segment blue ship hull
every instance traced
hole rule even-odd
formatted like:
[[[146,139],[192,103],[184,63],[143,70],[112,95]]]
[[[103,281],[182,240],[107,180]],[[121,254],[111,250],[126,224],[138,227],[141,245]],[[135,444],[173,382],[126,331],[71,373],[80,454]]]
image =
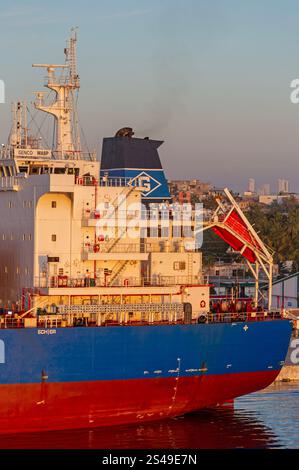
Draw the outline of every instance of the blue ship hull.
[[[59,328],[50,330],[34,328],[0,330],[0,433],[86,427],[152,420],[177,415],[222,402],[240,395],[252,392],[269,385],[279,373],[287,352],[292,325],[288,320],[271,321],[188,325],[127,326]]]

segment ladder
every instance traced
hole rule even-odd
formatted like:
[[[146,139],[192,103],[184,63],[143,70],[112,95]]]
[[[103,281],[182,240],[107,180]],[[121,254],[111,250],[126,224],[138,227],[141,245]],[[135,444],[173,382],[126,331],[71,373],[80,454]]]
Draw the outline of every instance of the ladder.
[[[107,252],[110,252],[114,247],[121,239],[125,234],[127,230],[127,226],[125,226],[115,239],[111,240],[111,242],[107,247]],[[134,187],[130,187],[128,192],[126,194],[126,198],[128,197],[135,188]],[[114,208],[114,209],[113,213],[108,216],[110,217],[115,214],[116,208],[115,206]],[[116,200],[114,200],[112,204],[115,205]],[[116,197],[118,198],[123,192],[122,193]],[[127,189],[129,188],[125,188],[125,190]],[[122,200],[121,204],[123,202]]]
[[[124,271],[126,267],[129,262],[129,260],[124,260],[126,261],[119,261],[116,265],[116,271],[114,271],[112,276],[109,282],[109,287],[114,285],[114,283],[122,272]]]

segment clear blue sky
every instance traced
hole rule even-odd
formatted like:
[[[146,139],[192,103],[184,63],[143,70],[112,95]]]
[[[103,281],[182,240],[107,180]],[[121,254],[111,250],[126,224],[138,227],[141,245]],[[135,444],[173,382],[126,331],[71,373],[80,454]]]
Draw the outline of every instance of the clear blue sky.
[[[0,105],[0,142],[6,141],[10,120],[10,102],[17,98],[31,100],[35,91],[41,89],[42,71],[30,68],[33,62],[62,61],[65,42],[71,26],[79,26],[79,70],[82,86],[79,105],[81,122],[90,146],[99,148],[103,136],[111,136],[120,127],[130,125],[136,129],[136,135],[166,139],[160,153],[169,178],[195,177],[238,189],[246,187],[248,177],[255,177],[259,184],[270,182],[274,189],[277,178],[285,177],[291,180],[291,189],[299,190],[299,107],[290,103],[290,83],[293,78],[299,78],[299,4],[297,0],[147,0],[12,1],[0,0],[1,36],[0,49],[1,65],[0,76],[6,83],[6,105]]]

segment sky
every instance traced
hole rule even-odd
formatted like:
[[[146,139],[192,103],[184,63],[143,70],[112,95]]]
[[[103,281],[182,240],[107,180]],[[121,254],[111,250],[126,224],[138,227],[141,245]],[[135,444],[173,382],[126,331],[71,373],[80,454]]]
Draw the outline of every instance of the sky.
[[[33,91],[42,90],[44,71],[31,68],[31,63],[64,62],[63,49],[71,27],[78,26],[78,63],[81,85],[79,104],[80,121],[89,147],[100,152],[102,137],[114,135],[119,128],[125,126],[133,127],[137,137],[148,136],[166,141],[159,150],[168,179],[196,178],[240,191],[246,189],[249,176],[255,178],[258,186],[270,182],[272,191],[277,190],[277,178],[290,179],[290,190],[299,192],[299,104],[295,105],[290,102],[290,82],[299,76],[299,2],[295,0],[95,0],[74,1],[53,0],[49,2],[0,0],[0,54],[1,60],[0,79],[4,80],[6,89],[6,104],[0,104],[0,140],[5,143],[10,127],[10,103],[18,99],[33,100]]]

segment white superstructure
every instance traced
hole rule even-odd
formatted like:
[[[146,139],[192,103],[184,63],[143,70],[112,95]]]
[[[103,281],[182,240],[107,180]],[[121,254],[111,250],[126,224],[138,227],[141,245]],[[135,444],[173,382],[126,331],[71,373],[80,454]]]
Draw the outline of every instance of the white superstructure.
[[[54,92],[54,100],[48,100],[38,91],[35,107],[39,110],[55,117],[55,141],[52,149],[42,147],[39,138],[29,134],[28,129],[26,107],[22,102],[13,106],[13,126],[8,144],[1,150],[0,175],[0,303],[9,305],[13,302],[20,302],[24,310],[41,307],[48,311],[52,308],[124,303],[158,303],[191,302],[194,316],[209,309],[209,286],[203,285],[201,253],[192,251],[192,236],[188,237],[174,229],[175,222],[171,217],[166,232],[160,210],[153,218],[149,207],[144,208],[141,203],[142,181],[137,179],[130,181],[124,178],[99,178],[99,163],[93,153],[83,151],[81,147],[77,116],[75,95],[80,85],[76,65],[76,36],[74,31],[66,49],[66,64],[34,64],[47,70],[45,86]],[[155,219],[157,234],[153,235],[149,221]]]

